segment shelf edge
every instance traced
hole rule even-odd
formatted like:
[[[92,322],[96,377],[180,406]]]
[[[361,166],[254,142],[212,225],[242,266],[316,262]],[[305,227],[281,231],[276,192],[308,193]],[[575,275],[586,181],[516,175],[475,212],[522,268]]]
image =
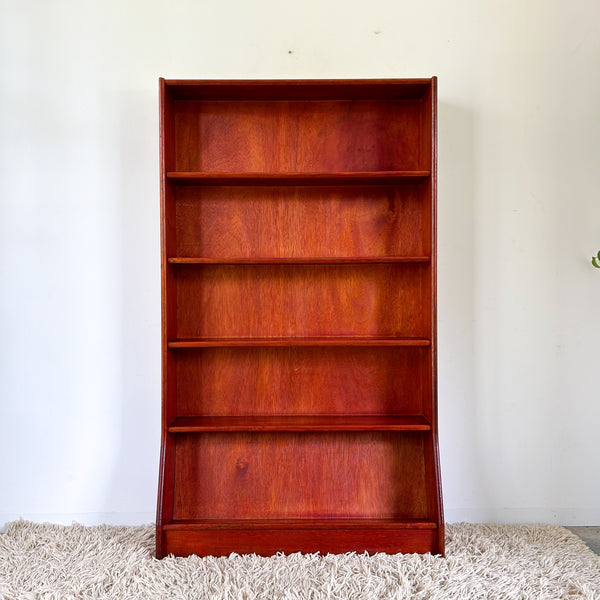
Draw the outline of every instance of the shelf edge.
[[[395,431],[416,432],[431,431],[432,426],[422,415],[358,415],[354,416],[310,415],[305,416],[295,415],[287,416],[254,416],[244,417],[236,416],[176,417],[167,428],[171,434],[188,433],[223,432],[331,432],[359,431],[363,432],[374,431]]]
[[[426,338],[346,338],[342,337],[320,338],[269,338],[193,339],[179,339],[168,341],[167,345],[169,349],[186,348],[231,347],[289,347],[312,346],[331,346],[335,347],[354,346],[383,346],[406,347],[426,347],[431,346],[431,341]]]
[[[223,530],[227,529],[236,530],[261,529],[330,529],[334,530],[351,529],[437,529],[437,523],[433,521],[414,519],[365,519],[337,518],[333,517],[326,519],[294,519],[250,520],[235,519],[227,520],[197,520],[173,521],[163,524],[162,528],[167,531],[182,530]]]
[[[255,172],[241,172],[231,173],[170,171],[166,171],[166,178],[174,183],[179,183],[193,185],[253,185],[257,186],[274,184],[283,185],[312,185],[361,184],[365,185],[378,184],[398,184],[404,182],[422,181],[431,177],[431,170],[408,170],[404,171],[321,172],[307,173],[283,172],[279,173]]]
[[[229,257],[225,258],[193,257],[171,257],[167,259],[167,263],[176,265],[211,264],[231,264],[235,265],[270,264],[350,264],[377,263],[427,263],[431,261],[431,257],[427,256],[367,256],[363,257]]]

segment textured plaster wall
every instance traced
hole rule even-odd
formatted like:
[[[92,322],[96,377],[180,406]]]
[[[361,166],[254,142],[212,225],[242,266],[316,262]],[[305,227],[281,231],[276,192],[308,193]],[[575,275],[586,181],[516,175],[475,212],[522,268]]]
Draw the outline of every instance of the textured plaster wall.
[[[441,452],[447,520],[600,524],[600,472],[596,437],[600,414],[597,380],[598,369],[600,274],[589,262],[600,246],[600,2],[578,0],[434,1],[195,1],[4,1],[0,26],[0,343],[0,524],[21,516],[37,520],[127,523],[147,522],[154,519],[159,443],[160,369],[160,318],[157,77],[205,78],[439,77],[439,389]]]

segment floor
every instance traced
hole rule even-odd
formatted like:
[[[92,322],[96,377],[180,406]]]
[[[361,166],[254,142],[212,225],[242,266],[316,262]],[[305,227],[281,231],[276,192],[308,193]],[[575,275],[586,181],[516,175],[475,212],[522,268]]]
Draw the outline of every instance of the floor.
[[[580,537],[596,554],[600,555],[600,526],[570,526],[566,528]],[[3,528],[0,527],[0,533],[4,533]]]
[[[600,554],[600,526],[578,526],[576,527],[566,527],[571,531],[580,537],[595,553]]]

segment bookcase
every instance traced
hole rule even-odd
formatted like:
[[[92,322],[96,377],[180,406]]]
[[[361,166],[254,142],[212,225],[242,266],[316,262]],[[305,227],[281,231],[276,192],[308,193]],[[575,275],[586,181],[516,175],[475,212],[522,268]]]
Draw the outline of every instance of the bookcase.
[[[279,552],[445,552],[437,434],[436,309],[436,78],[403,80],[160,81],[162,324],[162,432],[157,521],[157,555],[226,555],[232,552],[270,555]]]

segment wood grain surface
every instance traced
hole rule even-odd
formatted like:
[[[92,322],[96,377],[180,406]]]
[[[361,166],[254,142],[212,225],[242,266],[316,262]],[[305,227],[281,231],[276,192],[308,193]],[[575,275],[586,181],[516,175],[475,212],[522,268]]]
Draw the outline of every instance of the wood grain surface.
[[[429,348],[314,347],[240,348],[210,348],[199,350],[177,350],[177,414],[183,416],[206,415],[245,415],[390,414],[423,414],[431,398]]]
[[[316,336],[320,335],[426,337],[431,334],[431,315],[421,307],[428,302],[431,288],[427,265],[419,264],[409,265],[377,264],[367,265],[205,265],[201,266],[177,265],[175,272],[178,311],[176,338],[213,336],[220,337]]]
[[[175,100],[174,105],[174,135],[176,140],[175,171],[235,172],[385,171],[419,169],[420,161],[419,125],[421,116],[421,104],[414,100],[260,101],[217,101]]]
[[[295,257],[430,256],[431,246],[428,209],[424,201],[427,185],[388,186],[286,186],[282,187],[240,186],[181,186],[176,188],[176,257]]]
[[[274,433],[230,433],[181,434],[177,437],[176,450],[174,519],[345,518],[427,518],[423,433],[356,432],[312,433],[278,432]]]

